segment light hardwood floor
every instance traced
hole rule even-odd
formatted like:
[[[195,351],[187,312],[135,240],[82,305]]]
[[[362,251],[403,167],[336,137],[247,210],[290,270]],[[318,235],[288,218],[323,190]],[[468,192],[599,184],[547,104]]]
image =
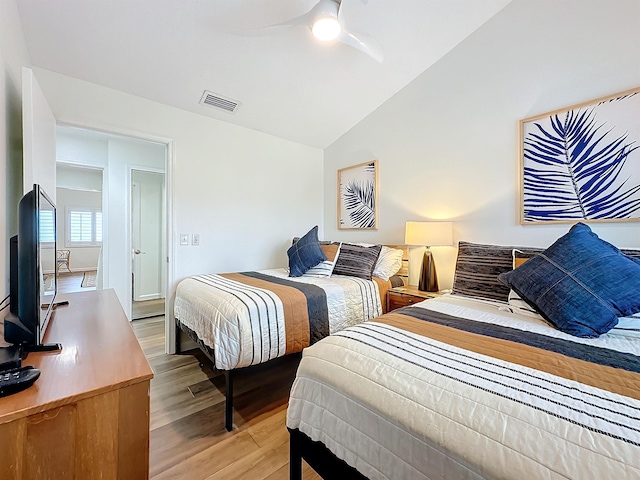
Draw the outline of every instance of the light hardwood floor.
[[[141,301],[132,301],[132,319],[135,320],[163,315],[165,311],[165,298],[157,299]]]
[[[288,396],[299,360],[299,356],[289,356],[251,371],[238,374],[235,384],[234,415],[235,429],[227,433],[223,425],[224,393],[224,379],[207,368],[209,364],[198,350],[179,355],[164,355],[164,316],[132,321],[134,330],[156,376],[151,382],[150,478],[155,480],[166,479],[212,480],[231,479],[256,480],[288,480],[289,438],[285,423]],[[307,464],[304,464],[304,479],[321,479]]]
[[[164,313],[165,305],[165,299],[154,299],[156,300],[138,301],[132,301],[132,315],[133,319],[137,319],[151,317],[155,317]],[[71,273],[62,271],[58,275],[58,293],[67,293],[79,291],[95,290],[95,287],[82,287],[82,283],[84,272],[80,271]]]
[[[84,275],[84,272],[80,271],[80,272],[69,273],[65,272],[60,272],[58,275],[58,282],[57,289],[58,293],[67,293],[79,291],[95,290],[95,287],[84,288],[81,286]]]

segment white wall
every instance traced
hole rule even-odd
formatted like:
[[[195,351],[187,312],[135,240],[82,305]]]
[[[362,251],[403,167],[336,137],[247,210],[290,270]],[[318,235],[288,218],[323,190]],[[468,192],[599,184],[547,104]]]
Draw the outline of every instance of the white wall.
[[[354,239],[387,243],[403,243],[405,221],[429,219],[450,219],[454,221],[454,239],[488,243],[547,246],[569,229],[568,225],[520,226],[517,213],[518,120],[528,117],[640,86],[640,56],[636,48],[640,43],[640,3],[636,0],[515,0],[418,78],[325,150],[325,233],[332,239]],[[339,231],[336,226],[336,169],[378,158],[380,173],[380,229],[375,232]],[[599,223],[591,226],[601,237],[621,247],[640,247],[640,223]],[[454,247],[434,248],[441,288],[451,287],[456,251]]]
[[[56,137],[56,158],[57,162],[63,162],[69,164],[91,165],[97,167],[106,167],[108,164],[108,137],[104,137],[87,135],[81,135],[82,132],[77,129],[58,125]]]
[[[102,170],[97,168],[89,168],[70,166],[60,163],[56,163],[56,184],[57,188],[77,189],[87,191],[102,192]]]
[[[0,183],[0,299],[9,294],[9,237],[17,233],[17,205],[22,193],[22,90],[21,83],[22,67],[30,63],[18,12],[15,2],[0,1],[0,113]],[[0,317],[4,317],[4,310]]]
[[[171,142],[174,166],[173,185],[173,215],[175,227],[172,233],[172,247],[175,252],[175,278],[179,280],[189,275],[204,272],[221,272],[278,267],[286,264],[286,250],[293,236],[302,234],[315,225],[323,226],[323,202],[322,151],[255,131],[194,114],[41,69],[36,69],[36,75],[58,122],[155,139],[165,139]],[[179,233],[200,233],[200,246],[179,247]],[[108,178],[110,185],[122,184],[124,175],[121,169]],[[110,193],[107,208],[119,210],[124,198],[114,198]],[[122,258],[110,270],[126,268]],[[168,301],[172,302],[173,284],[168,294]],[[116,258],[120,255],[110,251],[109,258]],[[118,293],[123,304],[124,293]]]

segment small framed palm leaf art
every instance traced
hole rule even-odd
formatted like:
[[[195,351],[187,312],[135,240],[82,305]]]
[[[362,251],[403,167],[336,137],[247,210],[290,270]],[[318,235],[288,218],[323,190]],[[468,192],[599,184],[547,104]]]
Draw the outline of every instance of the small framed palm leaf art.
[[[377,160],[371,161],[338,170],[338,229],[378,229],[378,200],[377,189],[378,185]]]
[[[581,220],[619,222],[640,220],[640,87],[611,96],[521,120],[521,224],[548,223],[574,223]]]

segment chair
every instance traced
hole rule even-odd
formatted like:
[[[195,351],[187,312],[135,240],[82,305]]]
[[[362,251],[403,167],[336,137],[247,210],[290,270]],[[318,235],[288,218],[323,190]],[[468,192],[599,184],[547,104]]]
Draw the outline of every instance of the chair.
[[[57,250],[56,255],[56,270],[58,274],[61,267],[65,265],[65,267],[69,273],[74,273],[70,269],[70,250]]]

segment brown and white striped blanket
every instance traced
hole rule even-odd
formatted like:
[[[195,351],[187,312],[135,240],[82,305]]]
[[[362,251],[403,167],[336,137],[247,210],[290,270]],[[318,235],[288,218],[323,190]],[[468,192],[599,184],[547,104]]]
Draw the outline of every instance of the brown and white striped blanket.
[[[292,390],[286,426],[299,429],[313,440],[321,441],[336,455],[372,479],[464,478],[539,479],[640,479],[640,337],[614,331],[597,339],[577,339],[551,328],[541,320],[518,316],[497,305],[449,296],[397,310],[365,324],[350,327],[305,350]]]
[[[195,332],[206,345],[214,350],[215,364],[218,369],[226,370],[262,363],[283,355],[298,352],[328,335],[355,324],[383,314],[381,300],[389,287],[390,283],[377,278],[371,281],[353,277],[334,276],[329,278],[299,277],[295,278],[288,277],[284,269],[250,272],[200,275],[184,279],[177,287],[174,314],[179,321]]]

